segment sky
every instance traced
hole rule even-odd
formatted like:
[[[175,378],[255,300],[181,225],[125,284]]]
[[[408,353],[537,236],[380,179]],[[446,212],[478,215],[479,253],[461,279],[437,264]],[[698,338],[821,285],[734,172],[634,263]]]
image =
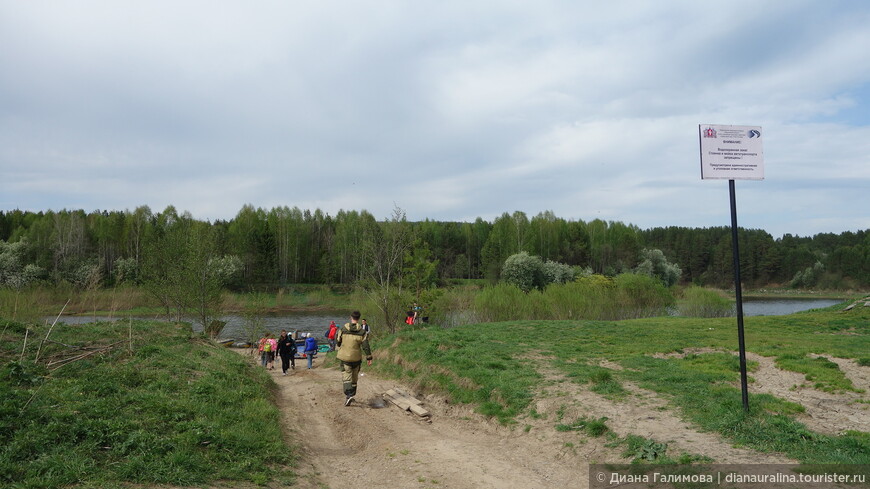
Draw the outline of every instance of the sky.
[[[386,220],[398,206],[410,220],[469,221],[522,211],[530,218],[547,210],[564,219],[618,221],[645,229],[669,226],[702,227],[731,226],[728,180],[700,179],[699,124],[762,127],[764,180],[735,180],[738,225],[767,231],[774,237],[870,230],[870,1],[667,1],[378,1],[78,0],[74,2],[0,0],[0,210],[131,210],[144,205],[156,213],[172,205],[200,220],[232,220],[246,203],[265,210],[286,206],[335,214],[340,210],[364,210]]]

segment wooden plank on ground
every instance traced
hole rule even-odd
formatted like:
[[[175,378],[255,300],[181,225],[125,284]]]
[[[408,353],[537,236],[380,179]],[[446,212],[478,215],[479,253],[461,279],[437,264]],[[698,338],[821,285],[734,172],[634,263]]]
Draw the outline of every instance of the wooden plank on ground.
[[[405,392],[398,388],[394,388],[389,390],[383,394],[383,397],[391,402],[402,410],[408,410],[421,417],[427,417],[431,415],[429,411],[422,407],[422,402],[414,397],[410,396]]]
[[[399,388],[394,388],[393,390],[401,396],[405,398],[410,402],[413,404],[422,405],[422,401],[412,396]]]
[[[409,410],[411,405],[412,404],[397,393],[391,389],[384,394],[384,397],[398,407],[403,410]]]
[[[411,404],[410,409],[410,411],[417,415],[421,417],[426,417],[430,416],[430,412],[421,406],[417,404]]]

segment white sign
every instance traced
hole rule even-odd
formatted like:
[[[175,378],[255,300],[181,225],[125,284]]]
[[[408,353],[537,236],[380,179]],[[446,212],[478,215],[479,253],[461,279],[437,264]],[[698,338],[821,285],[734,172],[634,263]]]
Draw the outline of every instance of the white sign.
[[[741,126],[701,124],[699,128],[701,167],[701,179],[758,180],[764,180],[764,173],[762,139],[761,126]]]

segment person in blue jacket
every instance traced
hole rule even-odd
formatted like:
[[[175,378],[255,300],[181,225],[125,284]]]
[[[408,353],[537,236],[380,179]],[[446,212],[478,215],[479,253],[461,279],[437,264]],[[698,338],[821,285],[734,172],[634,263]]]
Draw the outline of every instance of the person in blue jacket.
[[[307,358],[307,368],[310,369],[312,368],[313,359],[318,349],[317,341],[310,333],[306,333],[306,338],[305,343],[304,352]]]

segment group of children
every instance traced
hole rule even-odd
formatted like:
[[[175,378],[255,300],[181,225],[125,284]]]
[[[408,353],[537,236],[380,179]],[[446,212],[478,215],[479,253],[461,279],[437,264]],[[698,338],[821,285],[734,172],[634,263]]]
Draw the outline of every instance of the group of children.
[[[357,383],[361,365],[364,359],[371,366],[372,356],[368,340],[369,328],[364,318],[361,320],[359,311],[354,311],[350,317],[350,322],[339,328],[333,321],[325,335],[330,345],[330,351],[338,350],[337,357],[341,365],[343,389],[345,396],[345,406],[349,406],[354,400],[357,389]],[[293,338],[288,334],[286,330],[282,330],[280,335],[276,340],[269,331],[258,341],[258,348],[261,355],[261,365],[270,370],[274,369],[275,354],[280,355],[282,362],[282,375],[286,375],[288,369],[295,369],[295,358],[299,348]],[[304,355],[307,359],[308,370],[312,368],[314,357],[318,349],[317,341],[310,333],[306,333],[303,349]]]
[[[267,332],[258,342],[258,348],[261,358],[261,365],[265,368],[273,370],[276,355],[281,357],[282,375],[286,375],[289,369],[295,369],[295,359],[299,349],[294,339],[288,334],[286,330],[282,330],[278,339],[273,338],[271,333]],[[313,359],[317,351],[318,347],[316,339],[307,332],[303,346],[303,355],[307,360],[307,368],[311,369],[313,365]]]

